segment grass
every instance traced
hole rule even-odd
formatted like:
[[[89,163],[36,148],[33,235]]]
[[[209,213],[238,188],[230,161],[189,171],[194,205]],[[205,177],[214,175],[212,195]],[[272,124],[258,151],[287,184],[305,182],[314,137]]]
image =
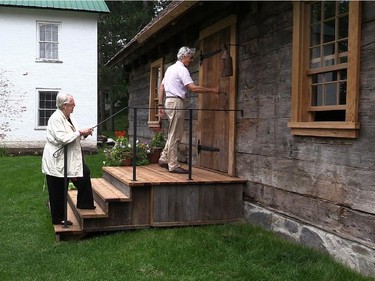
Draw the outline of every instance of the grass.
[[[236,280],[267,281],[361,281],[374,279],[362,276],[341,265],[328,256],[281,239],[270,233],[247,224],[238,224],[192,227],[150,229],[120,232],[103,235],[96,235],[80,241],[70,242],[56,242],[46,204],[48,193],[43,189],[44,177],[41,172],[41,158],[37,156],[6,157],[0,157],[1,184],[0,203],[1,209],[0,246],[0,280]],[[101,164],[104,156],[100,154],[85,156],[93,177],[101,176]]]

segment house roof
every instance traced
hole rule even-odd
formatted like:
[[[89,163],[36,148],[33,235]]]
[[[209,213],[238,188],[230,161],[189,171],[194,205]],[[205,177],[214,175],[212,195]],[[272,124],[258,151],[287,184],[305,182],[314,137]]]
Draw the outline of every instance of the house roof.
[[[48,0],[41,1],[19,0],[0,0],[0,6],[23,7],[33,8],[52,9],[70,10],[88,12],[99,12],[97,13],[110,12],[104,0],[93,0],[89,1],[73,0],[66,1]]]
[[[180,0],[178,1],[173,1],[156,17],[152,20],[134,37],[112,58],[106,63],[106,66],[114,66],[133,51],[144,44],[146,40],[153,36],[160,31],[165,28],[170,24],[173,24],[173,22],[187,11],[193,7],[200,0]]]

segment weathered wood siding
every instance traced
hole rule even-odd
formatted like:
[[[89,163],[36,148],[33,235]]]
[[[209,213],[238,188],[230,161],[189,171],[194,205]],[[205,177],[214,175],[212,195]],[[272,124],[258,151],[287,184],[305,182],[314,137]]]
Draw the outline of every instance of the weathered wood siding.
[[[292,136],[287,124],[291,116],[291,91],[293,15],[293,1],[257,2],[241,2],[233,1],[230,7],[227,2],[215,2],[215,9],[207,9],[207,2],[190,13],[201,17],[195,21],[189,14],[185,15],[191,22],[192,28],[175,25],[172,29],[179,29],[180,36],[169,37],[166,33],[154,39],[160,53],[132,71],[131,100],[129,105],[143,105],[147,107],[148,102],[149,72],[149,63],[164,55],[166,67],[175,61],[175,51],[182,45],[193,45],[198,39],[199,30],[230,14],[236,14],[238,21],[238,78],[237,108],[243,110],[243,116],[237,115],[237,137],[236,156],[237,175],[249,181],[244,191],[244,216],[249,222],[262,225],[269,229],[307,245],[327,251],[350,266],[366,274],[375,275],[373,267],[375,247],[375,94],[375,59],[373,55],[375,47],[375,2],[362,2],[362,29],[360,87],[360,133],[358,139],[346,139]],[[147,126],[140,125],[138,132],[147,136]],[[194,95],[186,103],[187,107],[195,106]],[[193,67],[193,74],[195,82],[197,77]],[[164,41],[168,42],[160,45]]]
[[[238,176],[250,180],[244,192],[245,202],[254,203],[278,214],[317,228],[338,236],[367,246],[371,249],[375,249],[375,148],[374,144],[375,134],[375,96],[373,92],[375,85],[374,51],[375,43],[374,31],[375,27],[375,2],[363,2],[361,65],[360,121],[361,125],[359,138],[353,140],[343,139],[291,136],[287,123],[290,118],[291,94],[292,28],[292,4],[287,2],[273,3],[263,2],[257,7],[261,10],[255,16],[249,17],[239,23],[240,44],[246,44],[246,53],[240,49],[238,107],[243,109],[244,117],[238,119],[238,138],[237,161]]]

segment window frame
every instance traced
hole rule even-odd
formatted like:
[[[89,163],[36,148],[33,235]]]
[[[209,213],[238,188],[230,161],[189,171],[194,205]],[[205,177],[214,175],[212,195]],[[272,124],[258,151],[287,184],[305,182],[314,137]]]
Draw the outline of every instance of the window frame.
[[[36,62],[54,62],[61,63],[60,56],[60,50],[59,46],[61,41],[61,22],[43,21],[37,21],[37,39],[36,58]],[[58,39],[56,43],[57,45],[57,58],[46,58],[41,57],[41,41],[40,37],[41,27],[43,25],[50,25],[57,26]]]
[[[40,107],[41,97],[41,93],[46,92],[52,92],[56,94],[57,97],[57,95],[61,90],[62,89],[58,89],[54,88],[55,89],[47,88],[38,88],[36,91],[36,102],[37,100],[36,107],[36,129],[46,129],[48,122],[49,116],[45,125],[42,125],[40,122],[41,117],[40,115],[41,111],[45,111],[50,110],[51,112],[51,114],[56,111],[56,98],[53,102],[51,106],[51,108],[42,108]]]
[[[327,137],[352,138],[357,138],[359,134],[360,125],[358,117],[359,99],[360,48],[361,40],[361,5],[360,1],[349,1],[348,47],[348,62],[327,67],[321,67],[319,71],[330,71],[340,69],[347,69],[347,92],[346,101],[345,110],[345,121],[314,121],[309,113],[310,105],[310,95],[303,94],[309,91],[311,85],[309,75],[314,73],[317,69],[309,69],[309,25],[310,5],[314,2],[310,1],[297,1],[293,3],[293,17],[292,74],[292,100],[291,119],[288,123],[292,135]]]
[[[151,63],[150,68],[150,78],[149,99],[149,103],[148,126],[151,128],[161,128],[161,121],[158,110],[159,99],[158,96],[158,90],[163,78],[164,72],[164,60],[165,59],[161,58]],[[159,77],[158,72],[161,72]]]

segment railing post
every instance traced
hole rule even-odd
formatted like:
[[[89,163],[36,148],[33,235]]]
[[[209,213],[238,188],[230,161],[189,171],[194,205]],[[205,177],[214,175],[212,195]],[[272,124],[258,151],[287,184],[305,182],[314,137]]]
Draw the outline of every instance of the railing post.
[[[69,228],[68,224],[67,223],[68,219],[67,218],[67,206],[68,202],[67,199],[68,187],[67,168],[67,145],[64,145],[64,223],[63,228]]]
[[[188,159],[189,163],[188,162],[189,168],[188,180],[192,180],[192,128],[193,110],[191,109],[189,109],[189,150],[188,154],[189,153]]]
[[[133,120],[133,164],[133,181],[136,181],[136,166],[137,158],[136,154],[137,136],[137,108],[134,107]]]

